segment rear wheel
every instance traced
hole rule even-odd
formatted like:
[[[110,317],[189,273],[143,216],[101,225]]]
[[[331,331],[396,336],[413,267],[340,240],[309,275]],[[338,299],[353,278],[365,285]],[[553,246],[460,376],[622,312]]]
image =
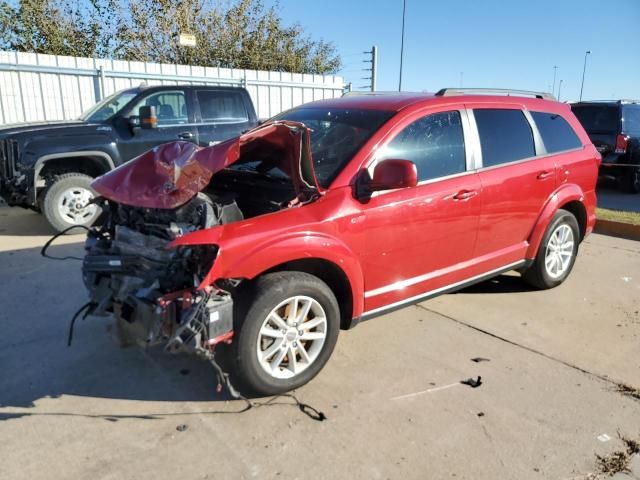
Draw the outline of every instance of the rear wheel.
[[[258,278],[252,286],[243,292],[236,301],[246,305],[246,313],[239,318],[233,343],[235,352],[234,370],[246,388],[258,394],[271,395],[282,393],[299,387],[311,380],[322,368],[328,360],[336,344],[340,323],[339,308],[334,294],[324,282],[312,275],[300,272],[277,272]]]
[[[93,179],[87,175],[76,173],[68,173],[57,176],[55,182],[46,189],[42,203],[42,210],[49,223],[56,231],[60,232],[70,227],[77,226],[90,227],[98,216],[100,211],[98,206],[88,203],[96,196],[90,185]],[[68,233],[78,233],[79,229],[73,229]]]
[[[623,188],[630,193],[634,193],[635,194],[640,193],[640,166],[636,167],[627,167],[627,170],[621,180],[622,180]]]
[[[540,289],[549,289],[561,284],[569,275],[575,262],[580,237],[578,222],[573,214],[565,210],[560,209],[554,216],[545,233],[533,264],[523,273],[523,278],[531,285]]]

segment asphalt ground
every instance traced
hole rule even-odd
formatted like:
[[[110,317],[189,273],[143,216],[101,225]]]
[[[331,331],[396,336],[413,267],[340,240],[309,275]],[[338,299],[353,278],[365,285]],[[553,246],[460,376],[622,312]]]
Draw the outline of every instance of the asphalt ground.
[[[640,438],[640,400],[619,392],[623,385],[640,388],[640,243],[592,234],[582,245],[574,271],[563,285],[551,291],[531,291],[514,273],[374,319],[340,335],[334,355],[319,376],[294,395],[328,417],[318,422],[300,410],[291,398],[255,399],[260,406],[240,414],[244,404],[217,393],[212,367],[194,358],[116,347],[108,319],[90,318],[77,323],[72,347],[65,346],[69,319],[86,300],[79,262],[44,260],[38,252],[51,233],[41,216],[23,210],[0,208],[0,476],[4,479],[144,479],[148,478],[221,479],[249,478],[284,479],[585,479],[599,470],[595,455],[605,455],[624,448],[619,436]],[[61,256],[82,254],[82,236],[67,236],[50,253]],[[618,474],[618,478],[640,478],[639,460],[631,459],[632,473]],[[459,381],[482,376],[482,384],[475,389]]]

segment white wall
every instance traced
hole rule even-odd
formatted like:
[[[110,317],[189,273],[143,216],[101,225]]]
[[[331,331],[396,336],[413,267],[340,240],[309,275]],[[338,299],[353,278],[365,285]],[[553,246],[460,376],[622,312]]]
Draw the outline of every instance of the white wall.
[[[259,118],[267,118],[294,106],[314,100],[341,96],[345,85],[342,77],[327,75],[313,75],[237,69],[137,62],[0,51],[0,125],[30,121],[42,121],[72,119],[77,117],[101,98],[121,89],[136,86],[145,81],[148,85],[168,84],[246,85],[254,103]],[[101,66],[105,74],[101,77],[98,72]]]

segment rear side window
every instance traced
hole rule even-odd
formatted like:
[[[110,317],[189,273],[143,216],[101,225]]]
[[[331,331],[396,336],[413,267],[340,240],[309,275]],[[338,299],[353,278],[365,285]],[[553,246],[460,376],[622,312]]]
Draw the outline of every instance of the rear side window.
[[[214,90],[199,90],[196,94],[200,109],[202,120],[205,123],[217,122],[224,123],[240,123],[248,121],[248,116],[241,92]]]
[[[521,110],[496,109],[476,109],[474,114],[480,138],[483,166],[488,167],[507,163],[535,156],[535,151],[533,135],[529,123]]]
[[[617,134],[619,125],[619,112],[618,107],[614,106],[600,105],[577,105],[572,107],[572,110],[588,134]]]
[[[640,105],[628,105],[623,108],[623,132],[630,135],[635,136],[640,136]]]
[[[575,132],[565,119],[561,115],[542,112],[530,112],[543,140],[547,153],[553,153],[578,148],[582,146],[582,144]]]
[[[393,158],[413,161],[417,165],[418,181],[434,179],[464,172],[466,168],[465,150],[463,132],[460,114],[457,110],[429,115],[414,122],[405,128],[387,145],[378,159],[386,159]]]

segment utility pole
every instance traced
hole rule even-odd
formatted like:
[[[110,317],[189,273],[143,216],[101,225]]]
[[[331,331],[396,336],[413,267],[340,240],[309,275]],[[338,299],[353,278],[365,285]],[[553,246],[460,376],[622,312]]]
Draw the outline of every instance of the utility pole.
[[[561,78],[559,82],[558,93],[558,101],[560,101],[561,89],[563,81]]]
[[[405,24],[406,4],[406,0],[403,0],[402,28],[401,39],[400,61],[399,78],[399,82],[398,91],[402,91],[402,84],[403,62],[404,41],[405,31]]]
[[[554,69],[553,82],[551,93],[553,94],[555,91],[556,77],[558,66],[556,65],[554,65],[553,68]]]
[[[586,70],[587,60],[587,56],[592,53],[588,49],[585,53],[582,80],[580,94],[580,101],[582,101],[584,83]]]
[[[363,63],[369,63],[371,68],[363,68],[364,71],[370,72],[370,76],[366,77],[362,77],[363,80],[370,80],[370,85],[365,85],[360,88],[369,88],[374,93],[377,89],[377,46],[374,45],[370,51],[366,51],[362,54],[370,55],[370,59],[364,60],[363,59]]]

